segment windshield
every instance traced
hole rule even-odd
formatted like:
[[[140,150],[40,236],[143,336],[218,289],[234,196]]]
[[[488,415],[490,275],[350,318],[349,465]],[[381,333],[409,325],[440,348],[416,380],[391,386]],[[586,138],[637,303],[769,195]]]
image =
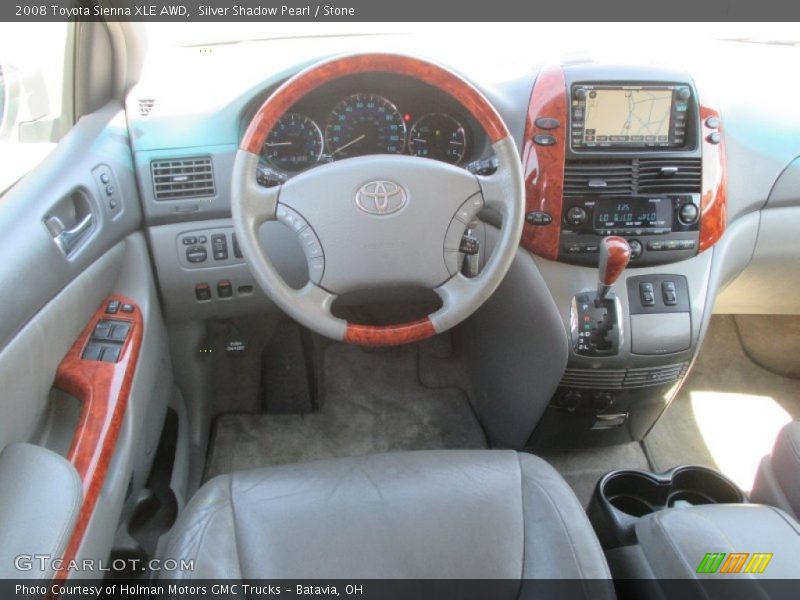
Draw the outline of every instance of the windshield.
[[[513,44],[515,39],[524,44],[569,46],[579,50],[591,47],[631,49],[631,42],[648,41],[648,45],[661,43],[676,46],[676,31],[680,31],[680,42],[710,40],[723,40],[767,44],[800,45],[800,31],[795,23],[501,23],[266,23],[262,22],[232,23],[220,22],[216,23],[147,23],[146,27],[151,41],[159,45],[178,47],[314,37],[372,37],[388,35],[420,36],[438,45],[468,46],[471,40],[480,39],[483,46],[487,43]],[[453,36],[453,27],[459,35]]]

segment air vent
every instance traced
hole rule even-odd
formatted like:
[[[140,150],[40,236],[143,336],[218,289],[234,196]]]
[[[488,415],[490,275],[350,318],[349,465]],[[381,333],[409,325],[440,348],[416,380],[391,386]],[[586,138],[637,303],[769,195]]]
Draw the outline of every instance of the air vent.
[[[654,158],[652,159],[638,159],[638,193],[650,194],[700,193],[702,184],[701,159],[697,158],[681,158],[671,159]]]
[[[561,385],[566,387],[600,389],[621,389],[625,378],[626,370],[608,370],[582,369],[568,368],[565,373],[561,381]]]
[[[138,99],[138,108],[140,116],[145,117],[149,116],[154,107],[156,102],[155,99],[149,98],[151,99]]]
[[[166,160],[151,161],[151,170],[153,181],[155,199],[159,201],[211,196],[215,195],[215,189],[212,165],[210,157],[195,157]]]
[[[701,193],[702,180],[701,160],[697,158],[645,158],[628,160],[568,160],[565,165],[564,196],[607,195]]]
[[[629,195],[634,193],[634,183],[635,175],[633,162],[629,160],[610,161],[602,160],[571,160],[566,162],[564,182],[564,196],[578,196],[590,194],[609,195]]]
[[[560,385],[566,387],[588,389],[615,389],[645,387],[675,382],[684,377],[688,369],[688,362],[660,367],[610,370],[584,369],[567,368]]]

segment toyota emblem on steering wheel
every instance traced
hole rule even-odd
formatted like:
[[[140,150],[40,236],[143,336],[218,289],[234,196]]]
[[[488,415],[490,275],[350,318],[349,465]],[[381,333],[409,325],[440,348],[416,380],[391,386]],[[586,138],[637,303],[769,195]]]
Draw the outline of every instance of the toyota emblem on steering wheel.
[[[362,210],[367,213],[381,216],[391,214],[398,211],[404,207],[408,201],[406,190],[400,185],[394,182],[385,180],[378,180],[366,183],[360,187],[355,196],[356,205]]]

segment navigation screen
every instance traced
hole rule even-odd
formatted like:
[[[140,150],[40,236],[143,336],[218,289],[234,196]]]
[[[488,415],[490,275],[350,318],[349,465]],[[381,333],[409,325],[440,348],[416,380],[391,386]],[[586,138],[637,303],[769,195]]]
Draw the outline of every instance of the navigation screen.
[[[674,131],[679,124],[682,133],[683,123],[671,123],[674,112],[679,110],[681,119],[685,119],[685,103],[673,103],[673,89],[669,88],[624,87],[614,88],[589,87],[585,92],[585,98],[573,105],[573,142],[580,146],[604,146],[608,147],[621,146],[644,146],[659,147],[673,145],[680,140],[673,139],[678,132]]]

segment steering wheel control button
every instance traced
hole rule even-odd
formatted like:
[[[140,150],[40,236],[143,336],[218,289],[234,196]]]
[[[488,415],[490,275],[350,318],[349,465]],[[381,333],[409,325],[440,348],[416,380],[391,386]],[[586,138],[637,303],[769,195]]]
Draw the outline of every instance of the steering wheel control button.
[[[480,210],[483,206],[483,200],[480,195],[476,195],[465,202],[459,209],[456,214],[456,218],[466,225],[469,225],[475,218]]]
[[[321,280],[324,273],[325,263],[323,257],[318,257],[308,261],[308,269],[309,279],[312,283],[319,284]]]
[[[282,205],[277,208],[276,215],[278,221],[286,225],[296,233],[298,233],[309,226],[307,222],[297,213],[293,210]]]
[[[186,249],[186,258],[188,262],[193,263],[199,263],[203,262],[207,260],[207,253],[206,249],[202,246],[193,246]]]
[[[539,134],[534,136],[533,140],[535,144],[542,146],[552,146],[556,144],[556,140],[555,136],[547,134]]]
[[[309,259],[321,257],[323,254],[321,245],[314,231],[309,226],[298,235],[307,258]]]
[[[195,285],[195,296],[196,300],[202,302],[211,300],[211,290],[209,285],[205,283]]]
[[[526,222],[531,225],[542,226],[546,226],[551,224],[553,220],[552,216],[549,213],[541,211],[534,211],[526,214]]]
[[[540,117],[535,120],[535,126],[541,129],[549,130],[556,129],[561,125],[558,119],[550,117]]]
[[[291,229],[297,234],[308,264],[309,277],[310,281],[317,284],[321,281],[325,268],[324,253],[319,239],[314,231],[300,214],[285,205],[279,205],[276,211],[276,216],[279,221]]]

